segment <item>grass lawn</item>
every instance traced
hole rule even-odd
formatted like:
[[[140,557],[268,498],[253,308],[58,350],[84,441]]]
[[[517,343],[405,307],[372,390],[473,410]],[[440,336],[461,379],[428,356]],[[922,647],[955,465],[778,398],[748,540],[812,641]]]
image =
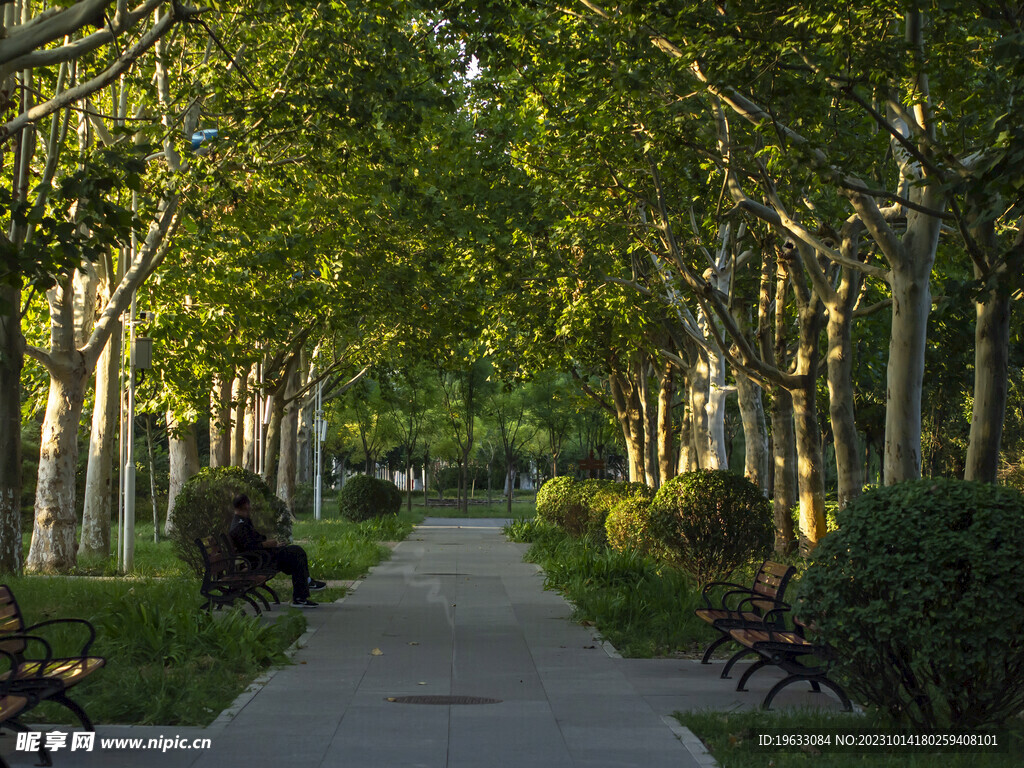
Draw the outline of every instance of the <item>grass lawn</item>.
[[[85,618],[94,624],[98,634],[91,653],[106,657],[107,665],[73,690],[72,695],[96,723],[208,725],[263,670],[286,661],[285,650],[304,632],[307,620],[301,611],[281,605],[261,619],[236,609],[209,613],[200,609],[199,580],[176,558],[171,541],[153,542],[153,523],[139,523],[136,529],[135,570],[131,576],[116,575],[115,558],[80,562],[76,574],[66,577],[28,576],[6,578],[29,624],[53,618]],[[325,507],[325,518],[317,522],[302,515],[293,526],[293,538],[308,551],[312,575],[325,580],[353,580],[391,554],[383,542],[404,539],[420,515],[353,523],[337,516],[336,507]],[[55,654],[78,652],[85,637],[80,625],[48,628],[44,636],[54,644]],[[44,704],[32,711],[31,720],[58,723],[75,722],[69,712],[56,704]],[[280,573],[271,583],[284,603],[291,598],[290,578]],[[329,588],[315,595],[318,602],[336,601],[346,593],[345,588]]]

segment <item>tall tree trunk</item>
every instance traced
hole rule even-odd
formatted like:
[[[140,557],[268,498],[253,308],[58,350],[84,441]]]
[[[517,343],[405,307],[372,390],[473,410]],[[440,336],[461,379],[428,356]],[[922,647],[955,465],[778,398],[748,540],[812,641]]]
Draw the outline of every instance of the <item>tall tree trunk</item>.
[[[21,292],[19,288],[0,283],[0,432],[4,437],[0,442],[0,573],[20,575],[22,564],[21,494],[22,490],[21,423],[21,374],[24,357],[20,315]]]
[[[114,499],[118,497],[114,484],[114,458],[115,438],[119,425],[121,352],[122,348],[122,325],[116,322],[110,337],[99,358],[96,369],[94,402],[79,551],[80,555],[106,557],[110,555],[111,523]],[[123,275],[125,255],[124,253],[115,272],[111,262],[100,260],[98,295],[101,307],[109,302],[113,287]]]
[[[994,289],[985,296],[985,300],[976,304],[975,363],[973,406],[969,445],[966,458],[965,479],[992,483],[996,482],[1008,392],[1008,363],[1010,324],[1010,293]]]
[[[299,403],[295,396],[299,388],[297,369],[293,369],[289,375],[285,389],[285,398],[287,402],[282,417],[280,431],[280,456],[277,477],[277,494],[286,504],[294,516],[294,503],[297,456],[297,436]]]
[[[784,387],[778,386],[773,389],[771,406],[773,465],[773,514],[775,525],[775,550],[780,556],[788,554],[793,551],[795,543],[795,533],[791,510],[799,503],[797,476],[797,456],[794,424],[792,395]]]
[[[693,471],[697,468],[697,451],[694,442],[694,433],[692,423],[691,409],[688,403],[683,406],[683,414],[681,420],[679,432],[680,438],[680,445],[677,470],[677,474],[682,474]],[[689,387],[684,385],[684,394],[688,393]]]
[[[199,471],[200,466],[194,424],[185,425],[177,423],[169,411],[167,417],[170,468],[169,475],[168,505],[164,529],[165,535],[170,536],[174,529],[174,507],[177,496],[186,482]]]
[[[716,468],[710,453],[711,437],[709,433],[708,412],[710,377],[707,355],[702,351],[698,351],[694,364],[688,372],[689,393],[691,414],[692,440],[696,450],[697,467],[702,468]]]
[[[232,377],[214,374],[210,395],[211,412],[209,426],[210,447],[209,452],[209,466],[213,468],[230,466],[231,456],[231,389]]]
[[[885,463],[884,473],[886,485],[890,485],[921,477],[921,404],[927,324],[931,301],[930,286],[931,261],[926,264],[910,263],[909,268],[897,267],[893,269],[891,283],[893,302],[891,332],[887,376]]]
[[[118,497],[113,482],[115,437],[118,431],[120,382],[119,377],[122,334],[118,324],[100,357],[95,374],[95,393],[85,491],[79,554],[85,556],[108,557],[110,553],[113,500]]]
[[[301,484],[309,484],[313,482],[315,474],[315,451],[314,420],[315,398],[303,398],[302,404],[298,411],[297,443],[296,454],[296,483]]]
[[[827,327],[828,348],[827,359],[827,377],[829,392],[830,420],[832,428],[836,462],[838,487],[838,504],[841,508],[861,494],[863,473],[862,461],[854,411],[854,395],[852,379],[852,307],[848,304],[840,301],[830,305]]]
[[[60,282],[47,292],[50,314],[50,354],[43,354],[50,378],[49,396],[42,430],[33,533],[25,571],[39,573],[63,573],[72,569],[77,561],[77,543],[76,474],[79,449],[78,436],[87,380],[98,360],[98,349],[90,362],[78,348],[86,342],[95,311],[97,272],[90,264],[84,271],[75,271],[71,277]]]
[[[272,395],[270,403],[270,421],[266,428],[264,463],[262,476],[265,482],[270,483],[272,478],[276,478],[277,466],[280,454],[281,442],[281,427],[284,410],[281,397]]]
[[[816,389],[813,381],[805,388],[798,388],[792,392],[797,454],[797,475],[800,513],[799,526],[802,546],[813,548],[826,534],[824,502],[823,462],[815,401]]]
[[[726,448],[725,423],[726,403],[728,394],[733,390],[724,386],[724,360],[719,360],[717,366],[720,372],[714,375],[711,380],[711,385],[706,407],[708,414],[708,437],[707,468],[720,470],[729,468]]]
[[[659,462],[657,450],[657,421],[658,417],[656,405],[652,400],[652,396],[649,385],[648,366],[642,363],[637,363],[632,370],[635,378],[635,388],[640,409],[640,426],[642,431],[644,459],[643,463],[644,481],[649,487],[655,488],[659,487]]]
[[[965,465],[965,479],[993,483],[997,481],[1002,436],[1009,388],[1008,375],[1011,303],[1010,287],[1007,283],[1011,273],[1011,263],[1019,272],[1021,261],[1020,254],[1024,245],[1024,228],[1019,232],[1013,247],[1016,258],[1004,259],[993,272],[992,265],[1000,260],[993,225],[988,222],[982,226],[974,226],[971,231],[975,241],[982,249],[986,271],[975,264],[975,279],[987,281],[987,289],[981,300],[976,302],[974,393],[970,436]]]
[[[247,381],[245,369],[241,369],[236,375],[232,384],[232,401],[234,405],[231,444],[231,465],[237,467],[245,467],[245,427],[247,392]]]
[[[508,454],[505,456],[506,462],[506,476],[509,489],[506,500],[506,505],[507,517],[512,518],[512,507],[514,492],[514,460],[512,455]]]
[[[817,376],[819,357],[819,340],[823,318],[823,305],[816,301],[799,309],[799,340],[796,358],[796,369],[802,380],[802,384],[791,390],[793,405],[796,440],[799,507],[799,527],[802,548],[809,551],[826,535],[824,504],[824,488],[823,461],[816,405]]]
[[[744,471],[745,477],[760,488],[767,496],[768,490],[768,469],[769,457],[767,428],[763,404],[761,387],[740,371],[735,372],[739,406],[742,422],[745,442]]]
[[[78,428],[82,413],[87,372],[83,356],[76,351],[62,357],[51,371],[48,401],[42,429],[33,534],[25,571],[32,573],[63,573],[71,570],[77,562],[75,483],[78,453]]]
[[[638,440],[638,435],[634,425],[634,410],[631,400],[634,393],[629,389],[624,377],[620,374],[613,370],[609,376],[610,389],[617,416],[627,449],[628,472],[629,480],[633,482],[643,482],[643,476],[642,441]]]
[[[659,485],[665,483],[673,476],[675,466],[673,460],[672,401],[675,390],[674,373],[675,369],[672,364],[665,362],[661,368],[659,378],[657,445]]]
[[[245,410],[243,420],[243,461],[242,465],[247,471],[255,472],[257,464],[256,452],[262,416],[259,412],[260,399],[258,393],[257,365],[253,365],[249,372],[247,380],[247,395],[245,403]]]

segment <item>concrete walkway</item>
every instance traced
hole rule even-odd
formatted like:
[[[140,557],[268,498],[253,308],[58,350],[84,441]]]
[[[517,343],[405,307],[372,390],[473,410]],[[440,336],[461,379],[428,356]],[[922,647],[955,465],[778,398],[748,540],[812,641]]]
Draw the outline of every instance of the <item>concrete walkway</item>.
[[[498,521],[428,519],[342,601],[307,612],[310,628],[292,665],[273,672],[266,683],[242,697],[209,728],[100,726],[97,738],[163,738],[168,750],[128,748],[52,753],[57,768],[133,766],[179,768],[347,767],[362,768],[694,768],[714,764],[670,717],[672,711],[703,708],[734,710],[755,707],[779,675],[765,669],[754,676],[749,693],[735,693],[733,684],[717,679],[721,667],[684,660],[624,660],[586,629],[570,622],[571,607],[556,593],[544,591],[542,573],[521,559],[526,547],[505,541]],[[776,699],[777,706],[835,706],[831,698],[793,686]],[[32,754],[13,752],[13,736],[6,736],[0,749],[14,766],[33,764]],[[448,699],[418,699],[444,703],[402,703],[402,697],[470,697],[457,704]],[[182,749],[181,743],[198,738],[210,739],[209,749]]]

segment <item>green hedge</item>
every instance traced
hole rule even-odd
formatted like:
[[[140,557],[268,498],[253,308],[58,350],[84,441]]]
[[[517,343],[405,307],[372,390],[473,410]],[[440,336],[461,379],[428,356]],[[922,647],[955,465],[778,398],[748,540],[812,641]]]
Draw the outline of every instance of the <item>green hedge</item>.
[[[643,555],[662,556],[661,547],[650,532],[650,506],[655,493],[648,486],[637,483],[628,494],[616,501],[609,513],[605,523],[606,537],[610,547],[621,552],[635,551]]]
[[[771,551],[774,535],[772,507],[758,487],[741,475],[721,470],[698,470],[674,477],[661,486],[651,504],[651,534],[678,566],[689,573],[701,584],[728,577],[733,571],[751,561],[763,558]]]
[[[579,481],[567,476],[552,479],[545,483],[538,492],[537,503],[537,517],[544,522],[555,525],[572,537],[587,537],[602,545],[607,543],[606,521],[613,508],[623,499],[638,493],[652,493],[648,487],[641,483],[626,483],[609,480],[590,479]]]
[[[1024,711],[1024,495],[1011,488],[935,477],[872,489],[838,513],[839,530],[826,536],[814,551],[814,562],[801,579],[802,616],[817,627],[822,637],[837,651],[839,669],[852,696],[887,711],[896,722],[920,731],[971,728],[1000,724]]]
[[[367,475],[356,475],[347,479],[339,494],[338,500],[340,514],[353,521],[358,522],[385,515],[395,514],[399,511],[402,499],[401,494],[394,483]]]

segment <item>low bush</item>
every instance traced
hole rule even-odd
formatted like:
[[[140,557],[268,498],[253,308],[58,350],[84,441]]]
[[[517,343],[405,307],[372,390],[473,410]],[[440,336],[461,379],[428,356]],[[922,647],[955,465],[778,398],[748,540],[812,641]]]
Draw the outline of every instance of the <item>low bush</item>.
[[[202,468],[185,484],[175,501],[172,531],[170,535],[177,555],[196,575],[201,575],[203,567],[201,556],[194,542],[196,538],[227,532],[233,515],[233,501],[238,494],[245,494],[250,498],[252,523],[255,527],[270,538],[289,540],[291,536],[291,516],[284,502],[276,496],[258,475],[238,467]]]
[[[537,516],[541,521],[557,526],[571,536],[578,537],[587,536],[602,545],[607,544],[605,522],[612,508],[624,497],[634,492],[637,487],[646,488],[642,483],[622,483],[610,480],[591,479],[578,481],[570,477],[560,477],[547,481],[537,494]]]
[[[565,508],[574,490],[576,483],[574,478],[567,476],[561,476],[546,481],[537,492],[536,503],[536,510],[537,518],[547,523],[560,527],[564,527]]]
[[[640,484],[632,484],[640,487],[631,488],[629,493],[614,504],[607,517],[605,524],[606,536],[609,546],[619,552],[635,551],[643,555],[662,556],[661,547],[650,531],[650,506],[655,493],[647,486]]]
[[[617,485],[614,481],[606,480],[587,479],[575,483],[570,489],[566,496],[562,512],[562,529],[571,536],[578,537],[590,535],[596,539],[595,543],[603,544],[604,534],[603,526],[604,518],[610,506],[609,500],[614,493],[613,486]]]
[[[339,510],[342,516],[355,522],[359,522],[380,516],[397,514],[403,498],[394,483],[367,475],[355,475],[348,479],[338,495]]]
[[[636,496],[641,496],[649,499],[653,498],[653,491],[643,483],[636,483],[592,480],[585,483],[594,483],[593,490],[586,500],[586,518],[584,534],[590,537],[597,543],[608,545],[607,520],[616,506],[626,499]]]
[[[815,625],[823,638],[837,651],[839,669],[852,696],[888,712],[897,723],[919,730],[967,729],[1000,724],[1024,711],[1024,613],[1019,609],[1024,602],[1024,495],[1012,488],[933,477],[870,490],[839,512],[839,529],[817,545],[813,563],[801,580],[801,615]]]
[[[659,488],[650,506],[650,531],[654,538],[675,564],[693,576],[699,584],[726,578],[737,568],[753,560],[767,556],[773,545],[774,531],[771,505],[758,488],[741,475],[719,470],[698,470],[672,478]]]
[[[294,492],[291,501],[291,508],[292,512],[295,516],[304,515],[313,515],[315,511],[315,488],[313,484],[307,483],[295,485]]]

